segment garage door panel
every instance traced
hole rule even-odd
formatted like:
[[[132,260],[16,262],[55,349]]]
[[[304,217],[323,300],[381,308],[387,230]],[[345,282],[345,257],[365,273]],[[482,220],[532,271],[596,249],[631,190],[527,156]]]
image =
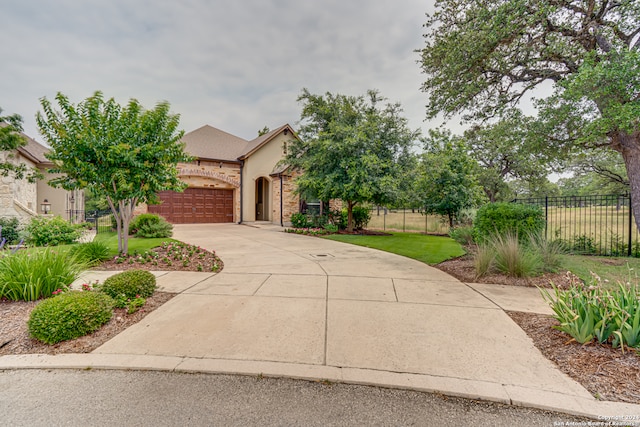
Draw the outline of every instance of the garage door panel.
[[[177,224],[184,223],[212,223],[233,222],[233,190],[203,189],[190,188],[181,193],[169,191],[164,191],[157,194],[162,202],[160,205],[150,205],[148,209],[149,213],[155,213],[161,215],[166,218],[169,222]]]

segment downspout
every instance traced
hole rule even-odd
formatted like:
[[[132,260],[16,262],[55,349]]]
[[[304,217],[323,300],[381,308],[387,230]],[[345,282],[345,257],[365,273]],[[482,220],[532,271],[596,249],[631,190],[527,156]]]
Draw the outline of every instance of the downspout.
[[[281,219],[280,224],[282,228],[284,226],[283,219],[283,195],[284,191],[283,184],[283,176],[281,172],[280,177],[280,187],[281,185],[280,192],[280,213]]]
[[[243,219],[243,174],[244,160],[241,160],[240,163],[240,217],[238,223],[239,224],[241,224]]]

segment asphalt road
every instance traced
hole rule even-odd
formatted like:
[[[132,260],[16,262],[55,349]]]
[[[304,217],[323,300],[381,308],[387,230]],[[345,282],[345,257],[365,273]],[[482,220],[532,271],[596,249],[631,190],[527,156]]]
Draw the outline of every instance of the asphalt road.
[[[57,370],[0,371],[0,425],[5,426],[233,426],[355,426],[366,425],[405,426],[559,426],[571,421],[586,426],[586,420],[559,414],[418,392],[315,382],[238,376],[141,371]]]

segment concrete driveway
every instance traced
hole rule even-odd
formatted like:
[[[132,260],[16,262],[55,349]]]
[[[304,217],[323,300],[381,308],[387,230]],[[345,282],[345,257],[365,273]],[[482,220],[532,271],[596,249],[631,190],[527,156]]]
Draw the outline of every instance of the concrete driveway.
[[[518,294],[508,289],[465,284],[436,269],[407,258],[375,250],[312,237],[284,233],[277,226],[220,225],[176,225],[174,238],[216,251],[226,265],[220,274],[174,272],[159,276],[160,286],[180,294],[139,322],[82,359],[79,355],[46,356],[36,360],[18,356],[1,360],[0,367],[28,365],[70,367],[82,363],[96,367],[161,369],[191,372],[217,372],[327,380],[421,390],[593,416],[640,413],[639,406],[596,401],[588,391],[560,371],[537,350],[523,331],[505,313],[500,306],[531,307],[542,306],[541,297],[530,289]]]

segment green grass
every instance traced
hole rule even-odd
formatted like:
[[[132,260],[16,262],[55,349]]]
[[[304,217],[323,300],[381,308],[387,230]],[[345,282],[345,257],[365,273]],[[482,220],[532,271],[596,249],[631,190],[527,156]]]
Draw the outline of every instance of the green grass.
[[[640,259],[636,258],[610,257],[600,257],[573,255],[561,255],[561,269],[570,271],[587,283],[591,280],[591,272],[595,273],[603,279],[608,281],[608,287],[615,287],[618,282],[624,283],[638,278],[640,274]]]
[[[459,243],[448,237],[436,236],[411,233],[402,233],[398,232],[385,236],[353,235],[336,234],[323,237],[332,240],[381,250],[404,256],[432,265],[437,264],[445,260],[457,257],[465,254],[464,250]]]
[[[163,242],[177,242],[177,240],[169,238],[141,238],[129,237],[128,244],[129,254],[131,254],[135,251],[142,253],[148,250],[161,246]],[[94,240],[106,244],[109,248],[110,252],[110,256],[118,255],[118,246],[117,233],[112,232],[103,233],[97,234]]]

